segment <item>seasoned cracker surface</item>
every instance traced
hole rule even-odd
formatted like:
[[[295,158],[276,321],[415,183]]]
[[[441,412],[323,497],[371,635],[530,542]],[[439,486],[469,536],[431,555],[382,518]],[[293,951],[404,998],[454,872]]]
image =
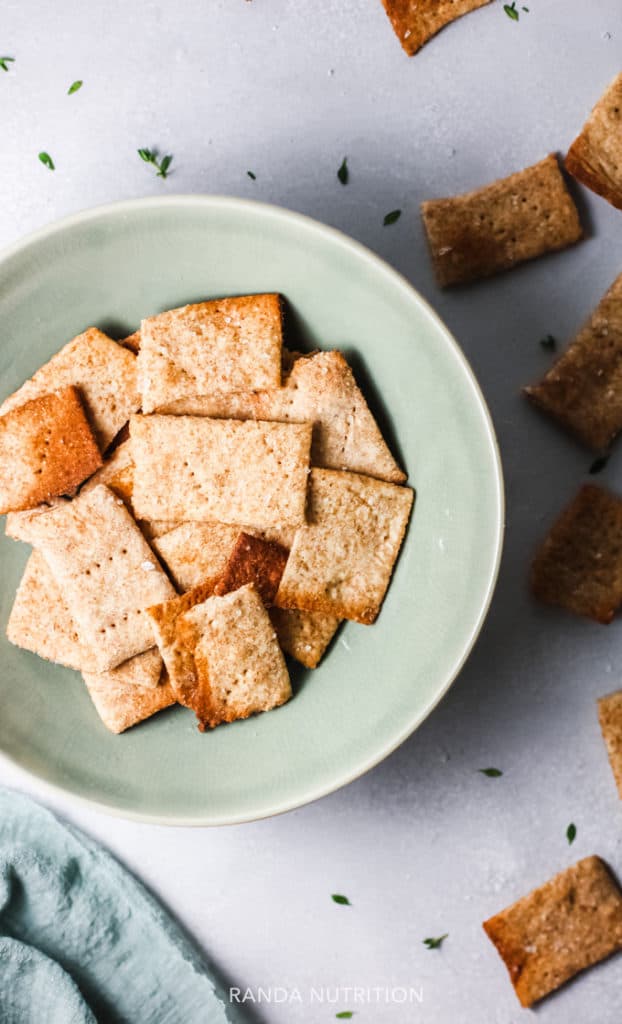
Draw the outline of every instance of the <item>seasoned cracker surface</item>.
[[[410,56],[414,55],[426,42],[448,24],[466,14],[488,4],[492,0],[382,0],[395,32],[405,52]]]
[[[242,532],[238,537],[221,576],[214,587],[214,593],[220,597],[249,583],[253,583],[266,607],[273,603],[288,557],[288,550],[276,543]]]
[[[414,496],[412,489],[355,474],[321,469],[312,469],[307,524],[297,531],[275,602],[279,607],[321,612],[340,618],[352,619],[367,624],[372,623],[378,615],[408,523]]]
[[[621,800],[622,798],[622,690],[601,698],[598,702],[598,711],[600,726],[607,750],[611,767]]]
[[[593,856],[583,859],[484,923],[483,927],[505,963],[517,995],[522,1005],[528,1007],[556,989],[579,972],[593,965],[622,948],[622,891],[601,858]]]
[[[234,525],[211,522],[189,522],[182,524],[158,537],[153,539],[152,544],[180,592],[185,591],[210,578],[214,585],[224,571],[227,561],[240,534],[240,528]]]
[[[0,416],[32,399],[73,384],[79,390],[90,423],[101,451],[105,450],[132,414],[141,407],[136,381],[136,357],[128,350],[95,328],[90,328],[64,346],[17,391],[6,399],[0,407]]]
[[[75,387],[69,386],[57,392],[43,395],[7,412],[0,417],[0,513],[30,509],[55,497],[70,493],[101,466],[102,461],[98,446],[83,409],[79,394]]]
[[[424,202],[421,207],[422,215],[437,280],[442,287],[466,283],[512,268],[523,262],[566,247],[578,241],[583,234],[577,209],[564,181],[555,155],[550,155],[539,163],[474,191],[453,197]]]
[[[298,525],[304,522],[311,433],[311,425],[211,419],[202,417],[153,415],[134,417],[131,422],[131,440],[135,466],[133,500],[135,512],[141,519],[156,520],[246,522],[258,527]]]
[[[41,551],[60,589],[84,641],[93,653],[94,671],[105,672],[153,646],[153,635],[144,609],[174,596],[175,592],[154,554],[121,500],[103,484],[67,504],[35,518],[29,527],[31,540]]]
[[[578,180],[617,208],[622,210],[622,73],[615,78],[596,105],[581,132],[568,151],[565,162],[567,168]]]
[[[222,299],[187,306],[143,320],[138,361],[142,406],[144,413],[153,412],[163,404],[195,395],[279,388],[281,383],[282,316],[280,297],[274,293]]]
[[[276,632],[280,646],[287,653],[309,669],[316,668],[332,640],[341,622],[337,617],[322,613],[272,607],[270,611],[270,617]]]

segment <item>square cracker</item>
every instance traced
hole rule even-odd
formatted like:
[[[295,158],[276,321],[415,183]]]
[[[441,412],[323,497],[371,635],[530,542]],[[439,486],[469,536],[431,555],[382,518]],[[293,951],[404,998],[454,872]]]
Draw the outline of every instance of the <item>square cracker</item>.
[[[17,391],[6,399],[0,407],[0,416],[34,398],[69,385],[77,386],[83,400],[88,418],[101,451],[105,450],[121,428],[141,406],[136,384],[136,357],[128,350],[95,328],[90,328],[64,346]]]
[[[176,624],[177,641],[186,652],[194,679],[191,705],[199,720],[201,728],[212,728],[224,722],[231,722],[281,705],[291,697],[291,684],[281,649],[264,605],[254,585],[250,584],[224,596],[213,596],[178,617]],[[190,690],[188,676],[183,682],[186,695]]]
[[[87,645],[83,643],[60,590],[42,555],[34,549],[29,559],[15,597],[6,632],[10,642],[45,659],[76,670],[87,672],[93,667],[93,657]],[[117,667],[101,675],[113,682],[120,682],[143,687],[153,687],[159,685],[162,669],[162,660],[157,649],[153,646],[150,650],[128,660]]]
[[[221,299],[187,306],[142,320],[138,368],[143,412],[151,413],[164,403],[198,394],[207,394],[213,391],[225,392],[263,390],[281,387],[282,316],[280,297],[274,293]]]
[[[375,620],[385,595],[406,529],[414,498],[413,490],[356,474],[320,469],[312,469],[307,523],[297,531],[275,602],[279,607],[321,612],[340,618],[352,619],[368,625]]]
[[[99,674],[84,672],[83,678],[96,710],[106,728],[115,734],[119,734],[158,712],[176,703],[175,697],[169,682],[165,680],[158,686],[154,688],[141,687],[118,679],[114,680],[109,678],[113,673]]]
[[[560,606],[575,613],[592,618],[604,624],[610,623],[622,602],[622,500],[602,489],[591,484],[581,488],[573,500],[556,521],[535,556],[531,570],[531,586],[534,596],[544,603]]]
[[[582,238],[582,230],[577,209],[564,181],[555,155],[550,155],[539,163],[474,191],[453,197],[423,202],[421,210],[437,281],[443,287],[466,283],[510,269],[523,262],[566,247]]]
[[[527,1007],[549,994],[579,972],[597,963],[622,948],[622,892],[604,862],[595,855],[579,861],[483,924],[484,929],[504,961],[521,1005]]]
[[[601,196],[618,209],[622,209],[622,73],[620,73],[608,87],[592,111],[590,116],[579,135],[572,144],[566,157],[565,164],[569,172],[590,189]]]
[[[270,618],[275,629],[280,646],[287,653],[309,669],[316,668],[332,640],[341,622],[338,618],[322,613],[272,607],[270,611]]]
[[[429,39],[454,20],[491,2],[491,0],[382,0],[395,32],[405,52],[410,56],[414,55]]]
[[[282,388],[263,392],[197,395],[164,405],[160,411],[176,414],[200,415],[218,418],[270,420],[313,424],[311,461],[314,466],[354,471],[396,483],[405,482],[406,476],[394,459],[343,354],[335,349],[304,355],[297,353],[285,353],[285,372]]]
[[[607,750],[611,767],[619,793],[620,799],[622,799],[622,690],[601,698],[598,702],[598,711],[600,726]]]
[[[52,498],[72,492],[102,464],[100,452],[82,406],[78,392],[72,385],[57,392],[40,396],[0,416],[0,513],[30,509]]]
[[[200,417],[151,415],[132,417],[131,438],[135,466],[134,475],[133,504],[138,517],[150,520],[214,520],[231,523],[248,522],[254,526],[297,526],[304,522],[311,433],[311,425],[252,421],[218,420]]]
[[[567,349],[538,384],[525,388],[525,394],[537,407],[550,415],[590,448],[597,450],[607,447],[622,428],[622,273],[604,296],[594,312]]]
[[[152,551],[121,500],[103,484],[70,502],[36,517],[29,526],[31,541],[39,548],[52,572],[82,636],[92,653],[94,671],[104,672],[153,646],[153,636],[145,608],[168,599],[176,593]]]

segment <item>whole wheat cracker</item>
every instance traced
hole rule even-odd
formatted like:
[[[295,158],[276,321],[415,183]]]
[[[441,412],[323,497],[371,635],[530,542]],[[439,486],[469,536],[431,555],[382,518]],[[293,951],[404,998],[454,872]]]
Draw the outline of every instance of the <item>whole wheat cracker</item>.
[[[622,689],[599,699],[598,704],[598,713],[600,726],[607,750],[611,767],[620,797],[622,800]]]
[[[504,961],[521,1005],[528,1007],[552,992],[579,972],[599,962],[622,948],[622,892],[606,865],[599,857],[591,856],[579,861],[483,924],[484,929]]]
[[[82,406],[76,387],[70,386],[59,391],[40,396],[0,416],[0,514],[30,509],[57,496],[71,493],[102,464],[100,452]]]
[[[410,516],[414,495],[411,489],[357,474],[312,468],[308,507],[308,523],[297,531],[275,602],[278,607],[320,612],[369,624],[376,619],[386,592]]]
[[[622,273],[617,278],[604,296],[588,321],[579,332],[566,350],[539,383],[524,389],[524,393],[536,407],[549,414],[587,446],[595,450],[607,447],[622,428]]]
[[[50,499],[49,503],[42,504],[32,509],[21,512],[16,512],[8,513],[5,522],[5,530],[6,536],[14,540],[27,543],[31,543],[30,531],[30,525],[39,515],[48,513],[52,509],[67,504],[70,498],[62,497]]]
[[[132,417],[131,436],[134,465],[133,506],[138,517],[149,520],[213,520],[232,523],[249,520],[253,526],[296,526],[304,522],[311,433],[311,425],[211,419],[200,417],[151,415]]]
[[[288,550],[279,544],[242,532],[237,539],[221,575],[214,587],[214,595],[222,596],[252,582],[265,605],[269,606],[273,603],[284,571],[288,556]]]
[[[56,582],[42,555],[35,549],[29,558],[15,597],[6,632],[10,642],[45,659],[76,670],[88,672],[93,667],[93,657],[87,645],[81,640],[78,630]],[[162,660],[157,649],[153,648],[132,658],[106,673],[101,674],[113,682],[121,682],[146,688],[159,685],[162,669]]]
[[[220,394],[194,395],[180,401],[166,402],[159,410],[166,413],[198,415],[220,418],[270,420],[313,424],[311,463],[316,466],[354,471],[397,483],[405,482],[406,476],[394,459],[343,354],[336,350],[315,352],[307,355],[285,352],[283,387],[272,391]]]
[[[176,703],[170,683],[166,679],[158,686],[154,688],[141,687],[119,680],[110,681],[109,674],[100,675],[84,671],[83,678],[96,710],[103,723],[112,733],[119,734],[158,712]]]
[[[272,607],[269,612],[280,646],[284,651],[309,669],[316,668],[341,624],[340,618],[322,613]]]
[[[593,191],[604,198],[615,207],[622,210],[622,72],[610,84],[592,111],[589,118],[579,135],[572,144],[565,159],[565,166],[571,174]]]
[[[190,305],[142,320],[138,367],[143,413],[153,412],[164,403],[216,390],[222,393],[278,388],[281,383],[282,314],[280,297],[274,293],[221,299]]]
[[[587,485],[581,488],[571,503],[567,506],[553,525],[536,554],[531,567],[531,586],[534,596],[544,603],[560,606],[575,613],[592,618],[604,624],[610,623],[622,602],[622,500],[599,487]]]
[[[563,179],[556,156],[551,154],[539,163],[476,190],[457,196],[423,202],[421,210],[437,282],[443,287],[466,283],[511,269],[523,262],[566,247],[580,240],[583,234],[577,209]]]
[[[127,336],[121,340],[120,344],[129,349],[136,354],[137,354],[140,348],[141,336],[140,328],[138,330]]]
[[[82,636],[92,652],[94,671],[104,672],[153,646],[153,637],[145,610],[149,605],[162,602],[175,594],[174,589],[125,506],[105,485],[100,485],[68,504],[36,517],[29,526],[31,541],[39,548],[52,572]]]
[[[425,43],[447,25],[462,16],[488,4],[492,0],[381,0],[403,49],[410,56],[414,55]]]
[[[84,403],[88,418],[101,451],[105,451],[119,430],[140,407],[140,398],[136,383],[136,357],[128,350],[95,328],[90,328],[64,346],[19,389],[5,400],[0,407],[0,416],[34,398],[73,384],[79,391]]]

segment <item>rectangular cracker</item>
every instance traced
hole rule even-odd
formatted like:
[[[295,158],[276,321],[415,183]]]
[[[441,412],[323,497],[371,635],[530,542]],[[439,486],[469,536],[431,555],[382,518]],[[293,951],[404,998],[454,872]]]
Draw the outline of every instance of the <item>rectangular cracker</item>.
[[[280,297],[274,293],[221,299],[190,305],[142,320],[138,367],[143,413],[153,412],[164,403],[214,391],[222,393],[280,388],[281,377],[282,317]]]
[[[617,787],[620,799],[622,799],[622,689],[598,700],[598,713],[600,726],[607,750],[611,767]]]
[[[560,606],[574,613],[592,618],[604,624],[610,623],[622,602],[622,500],[599,487],[588,485],[581,488],[573,500],[553,525],[534,558],[531,570],[531,586],[534,596],[543,603]]]
[[[436,278],[441,287],[463,284],[513,268],[523,262],[566,247],[580,240],[583,234],[577,209],[563,179],[556,156],[552,154],[539,163],[474,191],[453,197],[423,202],[421,209]]]
[[[32,541],[43,555],[56,580],[81,635],[93,654],[93,669],[98,672],[106,671],[153,646],[153,636],[145,608],[173,597],[175,591],[124,504],[103,484],[67,504],[35,518],[29,528]]]
[[[75,623],[52,574],[40,552],[34,550],[29,558],[14,601],[6,632],[10,642],[47,660],[80,671],[88,672],[92,668],[93,658],[88,646],[81,640]],[[162,661],[157,648],[153,647],[145,653],[132,658],[104,674],[111,682],[121,682],[142,687],[155,687],[161,681]]]
[[[320,612],[369,624],[376,619],[383,601],[407,526],[414,498],[413,490],[356,474],[320,469],[312,469],[307,524],[297,531],[275,602],[278,607]]]
[[[273,603],[288,559],[288,550],[279,544],[242,532],[238,537],[224,569],[214,588],[214,594],[220,597],[249,583],[253,583],[266,607]]]
[[[409,56],[413,55],[431,38],[447,25],[462,16],[491,2],[491,0],[381,0],[402,47]]]
[[[521,1005],[528,1007],[552,992],[579,972],[599,962],[622,948],[622,892],[606,865],[599,857],[591,856],[579,861],[495,916],[484,922],[483,927],[505,964]]]
[[[254,526],[297,526],[304,522],[311,433],[311,425],[210,419],[200,417],[151,415],[132,417],[131,438],[135,466],[133,496],[134,509],[141,519],[192,521],[214,520],[231,523],[249,522]]]
[[[610,84],[592,111],[589,118],[579,135],[572,144],[566,157],[565,166],[571,174],[594,192],[601,196],[618,209],[622,209],[622,72]]]
[[[285,353],[283,388],[271,391],[222,394],[195,395],[180,401],[166,403],[160,411],[169,413],[208,416],[214,418],[249,419],[313,424],[311,463],[315,466],[353,471],[397,483],[405,482],[406,476],[393,457],[342,352],[331,350],[304,355],[297,353]]]
[[[606,448],[622,428],[622,273],[606,293],[588,321],[578,333],[568,348],[538,384],[525,388],[525,394],[538,408],[549,414],[587,446],[595,450]]]
[[[201,728],[210,728],[277,707],[291,698],[291,685],[284,659],[266,609],[254,585],[250,584],[224,596],[213,596],[178,617],[176,625],[177,641],[186,651],[192,663],[194,686],[191,692],[188,678],[184,680],[184,694],[193,693],[189,704],[198,716]]]
[[[100,452],[82,406],[78,392],[72,385],[57,392],[40,396],[0,416],[0,513],[30,509],[57,496],[71,493],[102,464]]]
[[[166,680],[154,688],[141,687],[121,680],[111,680],[108,673],[101,675],[84,671],[83,678],[96,710],[103,723],[112,733],[119,734],[158,712],[176,703],[170,683]]]
[[[79,390],[90,423],[101,451],[105,451],[119,430],[140,407],[140,399],[136,382],[136,357],[128,350],[95,328],[90,328],[64,346],[17,391],[6,399],[0,407],[0,416],[41,395],[72,385]]]
[[[332,640],[341,622],[338,618],[322,613],[272,607],[269,613],[280,645],[283,650],[309,669],[316,668]]]

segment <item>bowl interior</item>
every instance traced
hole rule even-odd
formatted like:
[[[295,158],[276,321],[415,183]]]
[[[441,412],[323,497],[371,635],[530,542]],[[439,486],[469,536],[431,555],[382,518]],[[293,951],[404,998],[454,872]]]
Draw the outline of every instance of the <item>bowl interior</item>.
[[[346,353],[387,439],[418,493],[414,515],[382,613],[373,628],[345,623],[320,667],[311,673],[293,666],[294,700],[277,711],[200,735],[191,712],[175,707],[116,738],[98,720],[80,676],[11,646],[3,634],[28,548],[1,537],[0,750],[45,781],[117,813],[176,823],[221,823],[251,819],[291,808],[339,787],[381,759],[418,726],[447,689],[471,647],[487,609],[497,571],[502,535],[502,485],[497,449],[487,412],[466,361],[440,321],[406,281],[369,252],[333,230],[277,208],[227,198],[174,197],[118,204],[77,216],[35,236],[8,253],[0,264],[0,359],[3,398],[69,339],[92,323],[118,338],[135,329],[144,315],[208,297],[279,290],[287,299],[287,344],[291,347],[338,347]]]

